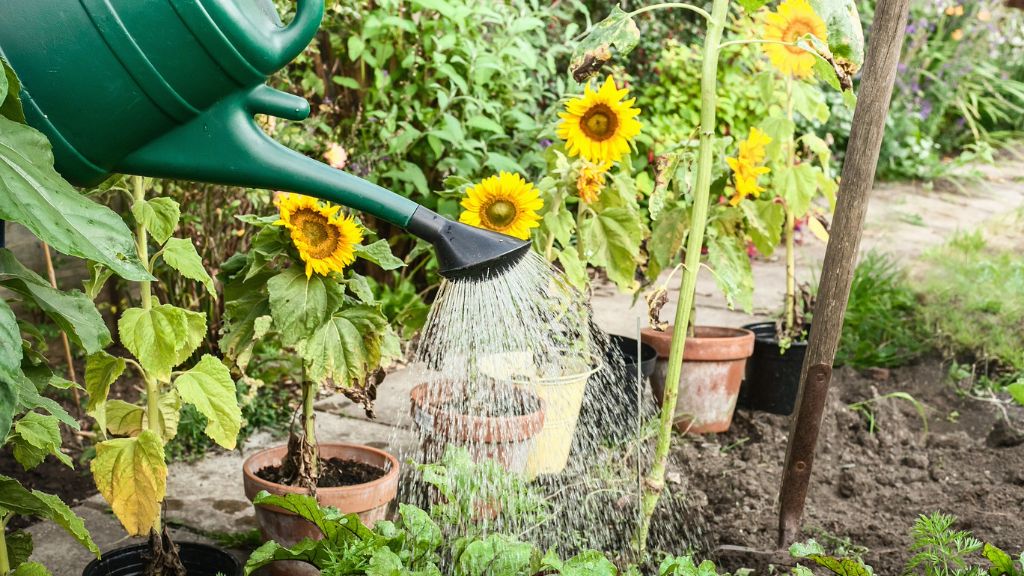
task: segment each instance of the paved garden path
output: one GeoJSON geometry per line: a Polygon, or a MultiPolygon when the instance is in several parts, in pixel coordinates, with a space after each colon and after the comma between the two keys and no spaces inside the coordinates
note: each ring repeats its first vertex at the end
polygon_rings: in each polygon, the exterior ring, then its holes
{"type": "MultiPolygon", "coordinates": [[[[985,179],[960,191],[938,191],[912,185],[879,185],[872,195],[862,248],[884,250],[913,265],[914,258],[959,230],[997,227],[1008,218],[1024,218],[1024,161],[1005,161],[996,166],[982,167],[985,179]]],[[[214,454],[195,464],[179,463],[171,465],[166,515],[183,540],[204,540],[203,534],[245,531],[255,526],[250,505],[242,491],[241,465],[244,457],[261,448],[283,441],[260,433],[249,440],[240,452],[214,454]]],[[[406,454],[415,443],[408,415],[408,393],[417,380],[415,369],[403,368],[389,375],[379,392],[374,422],[368,419],[359,408],[339,395],[320,400],[317,426],[321,441],[353,442],[388,448],[399,455],[406,454]]],[[[703,273],[698,286],[698,319],[700,323],[738,326],[758,318],[768,318],[781,304],[784,292],[785,267],[783,259],[755,260],[755,317],[727,309],[709,273],[703,273]]],[[[35,559],[50,567],[56,576],[77,576],[89,559],[88,554],[50,524],[38,524],[31,528],[36,546],[35,559]]],[[[608,332],[627,335],[636,334],[638,323],[647,324],[642,298],[635,307],[630,297],[617,294],[612,286],[599,286],[592,301],[598,323],[608,332]]],[[[76,507],[103,551],[125,544],[125,535],[99,495],[76,507]]],[[[820,268],[825,246],[811,237],[797,249],[801,279],[808,279],[820,268]]],[[[675,312],[672,303],[663,310],[667,316],[675,312]]],[[[677,286],[672,287],[671,296],[674,304],[677,286]]]]}

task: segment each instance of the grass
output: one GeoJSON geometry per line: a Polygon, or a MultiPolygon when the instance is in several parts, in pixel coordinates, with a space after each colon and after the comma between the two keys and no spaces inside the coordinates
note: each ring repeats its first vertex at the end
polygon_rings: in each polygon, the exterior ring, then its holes
{"type": "Polygon", "coordinates": [[[904,270],[889,255],[869,251],[860,262],[855,271],[839,349],[836,358],[836,365],[848,365],[858,369],[877,367],[895,367],[908,364],[929,350],[929,335],[922,324],[918,300],[904,270]]]}
{"type": "Polygon", "coordinates": [[[946,244],[925,254],[929,267],[921,283],[922,302],[921,313],[926,326],[936,334],[937,344],[943,352],[959,361],[979,365],[983,371],[999,380],[1014,380],[1024,371],[1024,259],[1012,248],[991,245],[979,232],[958,234],[946,244]]]}

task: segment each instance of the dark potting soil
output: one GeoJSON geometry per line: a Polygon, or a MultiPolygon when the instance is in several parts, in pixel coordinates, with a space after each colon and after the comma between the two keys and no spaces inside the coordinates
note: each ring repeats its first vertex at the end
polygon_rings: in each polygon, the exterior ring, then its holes
{"type": "MultiPolygon", "coordinates": [[[[16,461],[10,449],[0,450],[0,474],[14,478],[28,488],[55,495],[71,507],[97,493],[89,468],[79,464],[73,470],[50,456],[34,469],[27,471],[16,461]]],[[[14,529],[22,528],[36,522],[33,518],[25,516],[15,516],[10,526],[14,529]]],[[[66,446],[73,444],[65,439],[66,446]]]]}
{"type": "MultiPolygon", "coordinates": [[[[907,368],[861,374],[847,368],[835,371],[805,507],[802,539],[814,538],[831,548],[844,540],[867,549],[863,559],[874,568],[875,574],[900,574],[909,556],[910,530],[918,515],[939,512],[958,516],[957,528],[972,530],[977,538],[1018,554],[1024,546],[1024,436],[1013,429],[1024,430],[1024,408],[974,400],[957,394],[943,364],[935,358],[907,368]],[[848,406],[896,391],[907,392],[927,407],[928,434],[912,403],[897,399],[881,400],[873,404],[876,426],[872,433],[865,417],[848,406]],[[1003,408],[1012,425],[1004,423],[1003,408]]],[[[788,553],[776,551],[778,493],[790,419],[760,412],[738,411],[728,432],[715,436],[694,437],[678,442],[671,456],[668,490],[686,495],[694,510],[708,522],[709,545],[723,569],[754,568],[757,574],[767,574],[769,563],[787,565],[788,553]],[[742,554],[730,546],[754,549],[742,554]]]]}
{"type": "MultiPolygon", "coordinates": [[[[371,482],[384,476],[386,471],[378,467],[363,462],[338,458],[319,459],[320,476],[317,483],[318,488],[326,488],[352,486],[371,482]]],[[[281,465],[262,468],[255,472],[256,476],[264,480],[280,484],[285,484],[281,465]]]]}

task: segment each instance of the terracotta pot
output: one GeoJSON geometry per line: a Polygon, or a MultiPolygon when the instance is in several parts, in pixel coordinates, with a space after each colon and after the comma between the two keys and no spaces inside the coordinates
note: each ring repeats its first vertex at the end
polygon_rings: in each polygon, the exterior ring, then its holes
{"type": "Polygon", "coordinates": [[[445,408],[445,404],[464,393],[459,385],[445,383],[422,383],[411,390],[412,418],[420,432],[424,462],[436,462],[441,459],[448,445],[460,446],[467,449],[475,462],[492,459],[511,472],[524,473],[534,439],[543,428],[545,420],[545,403],[538,396],[520,388],[509,386],[502,394],[514,395],[526,405],[535,407],[529,413],[517,416],[492,417],[462,414],[445,408]]]}
{"type": "MultiPolygon", "coordinates": [[[[735,328],[697,326],[695,337],[686,338],[683,369],[678,386],[678,397],[674,420],[677,430],[699,433],[724,432],[729,428],[744,375],[746,362],[753,352],[754,344],[754,333],[748,330],[735,328]]],[[[655,348],[659,357],[658,365],[651,379],[652,390],[660,405],[664,394],[666,374],[672,337],[672,325],[663,333],[648,328],[642,331],[641,339],[655,348]]]]}
{"type": "MultiPolygon", "coordinates": [[[[361,485],[317,489],[317,500],[322,505],[334,507],[343,513],[357,513],[364,524],[371,526],[377,521],[385,519],[389,505],[397,494],[399,474],[399,462],[395,457],[384,451],[367,446],[338,443],[319,443],[320,457],[324,459],[338,458],[366,463],[386,471],[384,477],[361,485]]],[[[255,506],[256,517],[264,539],[275,541],[286,546],[293,546],[305,538],[319,539],[323,536],[314,525],[299,517],[276,507],[255,506]]],[[[305,489],[266,481],[256,476],[255,472],[266,467],[280,465],[287,453],[287,446],[282,445],[263,450],[252,455],[243,463],[243,477],[246,496],[251,502],[259,492],[265,490],[274,495],[297,494],[307,494],[305,489]]],[[[319,573],[313,566],[298,562],[277,562],[270,565],[271,572],[276,575],[314,576],[319,573]]]]}

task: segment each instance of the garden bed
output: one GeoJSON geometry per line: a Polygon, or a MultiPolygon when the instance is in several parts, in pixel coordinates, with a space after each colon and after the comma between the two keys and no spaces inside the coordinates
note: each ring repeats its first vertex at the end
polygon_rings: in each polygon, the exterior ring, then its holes
{"type": "MultiPolygon", "coordinates": [[[[929,360],[911,367],[872,374],[874,378],[843,368],[836,372],[819,444],[805,514],[804,533],[829,547],[865,546],[864,559],[879,574],[899,574],[909,556],[910,528],[918,515],[939,511],[960,517],[959,527],[972,530],[978,538],[1014,551],[1024,545],[1024,517],[1019,512],[1024,506],[1024,437],[1016,437],[1001,424],[1002,413],[995,404],[958,395],[939,360],[929,360]],[[896,391],[907,392],[927,407],[929,431],[925,436],[921,419],[912,403],[901,399],[880,400],[874,405],[876,428],[872,435],[866,417],[850,408],[851,404],[896,391]]],[[[785,555],[740,553],[720,546],[739,546],[767,552],[774,549],[777,521],[777,501],[789,419],[761,413],[737,412],[731,431],[714,437],[693,438],[679,444],[672,454],[671,480],[681,485],[709,521],[711,546],[718,549],[724,568],[764,568],[785,555]]],[[[1024,418],[1023,408],[1007,405],[1006,409],[1017,426],[1024,418]]]]}

